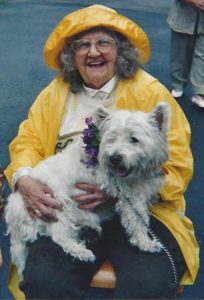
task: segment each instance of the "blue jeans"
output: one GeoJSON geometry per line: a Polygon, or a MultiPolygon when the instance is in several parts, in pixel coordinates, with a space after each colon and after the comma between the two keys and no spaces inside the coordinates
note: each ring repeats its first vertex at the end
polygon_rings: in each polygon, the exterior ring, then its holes
{"type": "Polygon", "coordinates": [[[150,226],[152,230],[162,242],[168,250],[168,253],[163,250],[158,253],[152,253],[144,252],[135,247],[131,246],[117,216],[115,219],[107,223],[103,227],[103,233],[99,240],[94,244],[89,246],[97,257],[95,263],[82,262],[65,254],[61,247],[56,244],[48,237],[41,237],[36,241],[30,244],[24,272],[24,279],[20,285],[21,290],[25,293],[27,299],[85,299],[87,290],[92,277],[103,261],[107,258],[112,261],[116,274],[117,281],[113,294],[113,299],[175,299],[177,287],[186,267],[182,254],[175,239],[166,227],[160,222],[152,217],[150,226]]]}

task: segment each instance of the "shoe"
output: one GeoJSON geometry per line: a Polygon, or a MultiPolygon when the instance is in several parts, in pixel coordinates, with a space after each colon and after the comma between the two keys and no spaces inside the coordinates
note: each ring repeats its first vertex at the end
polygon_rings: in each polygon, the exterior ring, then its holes
{"type": "Polygon", "coordinates": [[[181,90],[173,89],[171,92],[171,93],[174,98],[178,98],[182,96],[183,94],[183,90],[181,90]]]}
{"type": "Polygon", "coordinates": [[[204,108],[204,95],[197,94],[192,97],[192,102],[194,103],[198,106],[202,108],[204,108]]]}

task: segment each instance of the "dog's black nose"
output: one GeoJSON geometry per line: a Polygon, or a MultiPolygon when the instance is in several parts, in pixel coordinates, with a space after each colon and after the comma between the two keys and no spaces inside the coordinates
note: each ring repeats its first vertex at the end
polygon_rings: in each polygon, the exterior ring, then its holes
{"type": "Polygon", "coordinates": [[[116,165],[120,164],[122,157],[120,154],[115,153],[109,157],[109,160],[112,165],[116,165]]]}

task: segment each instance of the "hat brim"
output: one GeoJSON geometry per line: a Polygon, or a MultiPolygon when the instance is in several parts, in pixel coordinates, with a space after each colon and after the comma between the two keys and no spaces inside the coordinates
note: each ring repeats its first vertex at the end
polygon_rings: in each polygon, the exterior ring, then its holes
{"type": "Polygon", "coordinates": [[[136,23],[124,16],[119,14],[114,10],[104,6],[100,5],[93,5],[88,7],[78,10],[69,14],[62,19],[50,35],[44,47],[44,55],[45,61],[50,68],[57,70],[59,70],[59,67],[57,59],[65,44],[69,38],[73,36],[82,32],[98,26],[106,27],[114,31],[119,32],[125,36],[134,47],[138,49],[139,53],[139,59],[141,64],[147,63],[149,59],[150,55],[150,47],[149,40],[145,32],[136,23]]]}

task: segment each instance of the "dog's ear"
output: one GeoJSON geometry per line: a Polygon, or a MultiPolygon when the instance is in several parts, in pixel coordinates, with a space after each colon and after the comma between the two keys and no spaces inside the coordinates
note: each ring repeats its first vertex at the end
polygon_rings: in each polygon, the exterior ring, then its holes
{"type": "Polygon", "coordinates": [[[96,126],[99,127],[100,127],[100,126],[109,115],[110,114],[109,110],[108,110],[102,106],[100,106],[96,111],[95,118],[96,122],[96,126]]]}
{"type": "Polygon", "coordinates": [[[168,132],[170,124],[170,112],[169,105],[165,102],[159,102],[154,109],[151,114],[151,120],[153,121],[153,125],[158,127],[159,130],[165,134],[168,132]]]}

